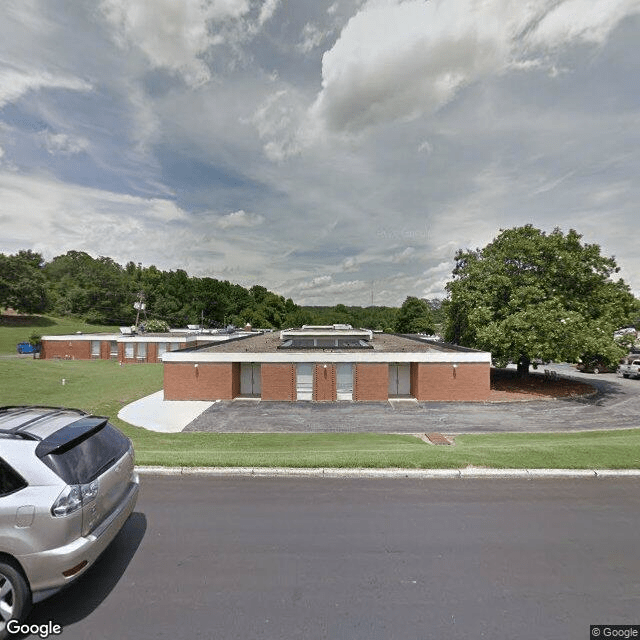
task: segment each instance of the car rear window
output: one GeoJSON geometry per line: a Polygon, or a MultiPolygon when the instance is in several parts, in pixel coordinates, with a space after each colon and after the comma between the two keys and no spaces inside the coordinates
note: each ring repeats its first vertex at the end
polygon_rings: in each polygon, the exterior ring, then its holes
{"type": "Polygon", "coordinates": [[[0,497],[9,495],[27,486],[26,481],[10,466],[0,457],[0,497]]]}
{"type": "Polygon", "coordinates": [[[93,432],[87,437],[80,438],[42,457],[43,462],[69,484],[82,484],[89,483],[103,473],[126,453],[130,445],[129,439],[108,422],[100,430],[93,432]]]}

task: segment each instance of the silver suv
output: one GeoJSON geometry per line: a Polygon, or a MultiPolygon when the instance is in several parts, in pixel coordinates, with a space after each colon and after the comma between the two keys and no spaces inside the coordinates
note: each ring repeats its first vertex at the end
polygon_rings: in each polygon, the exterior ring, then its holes
{"type": "Polygon", "coordinates": [[[32,604],[49,597],[84,573],[96,560],[117,534],[135,507],[140,483],[134,469],[134,453],[130,440],[108,422],[108,418],[93,416],[79,410],[36,406],[38,407],[0,407],[0,640],[8,635],[8,620],[24,620],[32,604]]]}

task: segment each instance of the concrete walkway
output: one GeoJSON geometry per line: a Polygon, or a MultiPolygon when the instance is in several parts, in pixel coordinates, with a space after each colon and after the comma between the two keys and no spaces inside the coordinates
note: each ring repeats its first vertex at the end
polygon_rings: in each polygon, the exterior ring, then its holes
{"type": "Polygon", "coordinates": [[[134,426],[142,427],[152,431],[168,433],[179,432],[215,403],[211,402],[193,401],[164,401],[164,391],[160,391],[130,404],[122,408],[118,414],[120,419],[134,426]]]}

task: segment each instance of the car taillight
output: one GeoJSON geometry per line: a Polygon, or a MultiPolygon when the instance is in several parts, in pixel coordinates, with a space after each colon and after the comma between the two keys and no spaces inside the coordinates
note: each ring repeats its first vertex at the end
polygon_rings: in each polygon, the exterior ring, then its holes
{"type": "Polygon", "coordinates": [[[70,485],[66,487],[58,497],[51,508],[51,512],[54,517],[61,517],[68,516],[95,499],[98,493],[100,483],[96,480],[93,482],[81,485],[70,485]]]}

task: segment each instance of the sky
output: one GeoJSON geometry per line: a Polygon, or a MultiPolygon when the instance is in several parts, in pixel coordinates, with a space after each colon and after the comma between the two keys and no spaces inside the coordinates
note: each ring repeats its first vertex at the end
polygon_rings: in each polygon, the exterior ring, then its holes
{"type": "Polygon", "coordinates": [[[152,0],[2,0],[0,27],[0,253],[31,249],[50,259],[72,249],[167,270],[183,269],[193,276],[207,276],[251,286],[257,283],[302,305],[400,305],[407,296],[444,297],[457,249],[484,247],[504,229],[529,224],[546,231],[574,229],[617,261],[623,277],[637,296],[640,292],[639,220],[640,174],[640,0],[152,0]]]}

